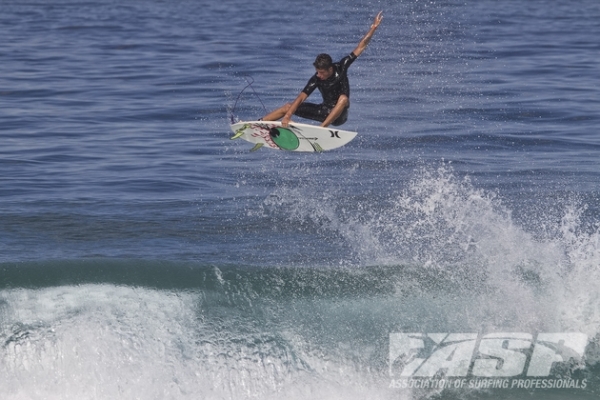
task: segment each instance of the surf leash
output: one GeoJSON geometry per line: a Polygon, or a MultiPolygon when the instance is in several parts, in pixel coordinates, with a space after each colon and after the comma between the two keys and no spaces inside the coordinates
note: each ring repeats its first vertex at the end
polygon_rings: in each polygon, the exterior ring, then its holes
{"type": "Polygon", "coordinates": [[[235,123],[234,117],[237,104],[241,97],[241,96],[245,90],[249,87],[251,88],[255,96],[257,97],[261,104],[266,114],[267,110],[265,106],[257,92],[256,92],[252,86],[253,82],[254,84],[254,79],[250,76],[248,77],[244,77],[244,78],[248,84],[241,90],[237,97],[233,107],[231,111],[231,115],[230,117],[231,121],[231,125],[235,123]],[[251,81],[248,80],[249,77],[251,81]]]}

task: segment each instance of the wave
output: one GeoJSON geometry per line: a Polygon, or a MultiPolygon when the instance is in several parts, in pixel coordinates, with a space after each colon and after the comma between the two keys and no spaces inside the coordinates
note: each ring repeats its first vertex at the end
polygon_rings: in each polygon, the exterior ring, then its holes
{"type": "MultiPolygon", "coordinates": [[[[460,282],[456,273],[451,280],[439,276],[440,270],[426,270],[405,266],[384,266],[364,268],[258,268],[201,266],[140,262],[133,266],[125,263],[97,261],[72,265],[89,270],[112,264],[112,271],[93,272],[58,283],[58,273],[55,281],[2,288],[0,292],[0,372],[5,378],[3,397],[9,399],[33,398],[38,394],[48,398],[200,398],[219,399],[288,398],[292,399],[325,398],[418,399],[436,394],[446,398],[472,397],[472,390],[455,393],[403,390],[391,388],[388,367],[390,333],[399,332],[491,332],[515,329],[532,332],[526,324],[521,326],[513,320],[501,327],[500,318],[509,319],[516,310],[511,303],[491,308],[486,290],[470,290],[479,280],[467,275],[460,282]],[[146,271],[144,278],[132,278],[146,271]]],[[[598,383],[597,348],[590,337],[584,369],[591,389],[576,391],[578,395],[592,395],[598,383]]]]}
{"type": "Polygon", "coordinates": [[[280,398],[283,392],[287,398],[306,398],[317,392],[331,392],[330,398],[352,398],[366,395],[373,387],[385,393],[387,385],[373,385],[381,378],[368,372],[374,352],[352,349],[351,342],[358,341],[364,349],[372,346],[368,322],[355,324],[358,317],[372,308],[384,294],[394,290],[381,276],[395,274],[391,270],[367,273],[346,270],[328,271],[312,269],[265,269],[201,266],[144,262],[95,261],[22,265],[32,274],[28,283],[14,281],[0,292],[1,340],[0,372],[5,378],[3,398],[29,398],[37,393],[50,398],[280,398]],[[34,276],[45,269],[47,277],[34,276]]]}
{"type": "MultiPolygon", "coordinates": [[[[390,385],[389,364],[390,334],[398,332],[469,332],[481,334],[499,332],[581,332],[589,338],[583,362],[562,375],[587,378],[587,388],[568,393],[584,398],[597,396],[599,369],[598,330],[600,325],[599,294],[595,286],[599,276],[599,232],[586,216],[586,206],[576,202],[564,204],[562,216],[554,226],[549,219],[535,225],[546,230],[534,232],[518,222],[498,195],[475,187],[467,178],[459,179],[448,165],[435,169],[424,168],[394,194],[367,201],[309,187],[278,186],[251,218],[266,217],[351,248],[351,257],[334,267],[300,263],[281,267],[254,265],[209,265],[200,263],[109,259],[7,263],[0,265],[4,279],[0,288],[0,372],[5,378],[4,398],[30,398],[38,394],[48,398],[288,398],[293,399],[320,398],[468,398],[474,391],[418,390],[399,391],[390,385]]],[[[499,393],[477,388],[478,397],[495,396],[499,393]]]]}

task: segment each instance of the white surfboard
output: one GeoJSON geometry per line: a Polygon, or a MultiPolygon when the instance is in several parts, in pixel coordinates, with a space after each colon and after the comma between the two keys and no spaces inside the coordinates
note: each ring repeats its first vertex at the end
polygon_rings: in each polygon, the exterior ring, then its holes
{"type": "Polygon", "coordinates": [[[240,138],[255,144],[254,150],[264,146],[269,148],[283,150],[303,152],[319,152],[331,150],[343,146],[353,140],[357,132],[348,131],[337,129],[333,127],[322,128],[317,126],[291,122],[287,128],[282,126],[280,121],[240,121],[230,126],[235,135],[230,139],[236,139],[240,138]]]}

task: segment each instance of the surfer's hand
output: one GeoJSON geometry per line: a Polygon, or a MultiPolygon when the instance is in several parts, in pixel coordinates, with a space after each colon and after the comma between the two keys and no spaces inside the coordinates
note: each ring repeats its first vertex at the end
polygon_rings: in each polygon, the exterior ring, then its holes
{"type": "Polygon", "coordinates": [[[372,28],[377,28],[380,24],[383,18],[383,14],[382,16],[383,11],[380,11],[375,18],[371,27],[372,28]]]}
{"type": "Polygon", "coordinates": [[[288,127],[289,125],[289,121],[290,123],[291,118],[286,115],[286,117],[285,115],[281,121],[283,127],[288,127]]]}

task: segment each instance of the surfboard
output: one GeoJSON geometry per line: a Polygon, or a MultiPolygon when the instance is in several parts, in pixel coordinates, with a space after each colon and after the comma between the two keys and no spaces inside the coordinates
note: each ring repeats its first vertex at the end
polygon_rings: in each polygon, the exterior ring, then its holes
{"type": "Polygon", "coordinates": [[[280,121],[241,121],[230,125],[234,135],[231,139],[242,139],[255,144],[253,150],[263,147],[274,149],[301,152],[319,152],[326,151],[341,147],[353,140],[358,132],[347,131],[329,127],[325,128],[312,125],[292,122],[287,127],[283,127],[280,121]]]}

